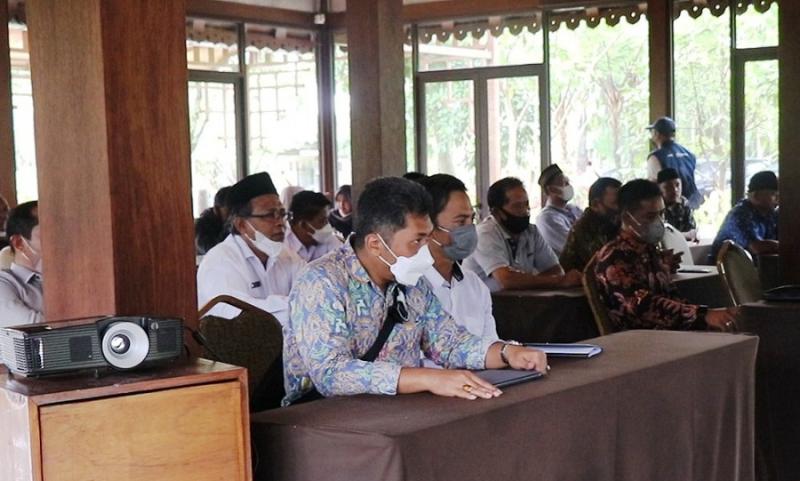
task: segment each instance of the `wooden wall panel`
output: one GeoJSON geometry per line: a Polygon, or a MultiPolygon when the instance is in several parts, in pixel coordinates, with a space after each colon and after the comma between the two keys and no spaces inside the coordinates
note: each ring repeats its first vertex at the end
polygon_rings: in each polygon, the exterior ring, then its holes
{"type": "Polygon", "coordinates": [[[107,314],[150,314],[183,317],[192,325],[196,312],[196,297],[188,142],[187,81],[184,26],[186,5],[182,0],[122,2],[107,0],[65,2],[58,0],[29,0],[26,5],[30,36],[34,103],[37,107],[36,136],[45,283],[45,318],[50,322],[107,314]]]}
{"type": "Polygon", "coordinates": [[[797,121],[800,117],[800,91],[797,87],[800,83],[800,28],[800,2],[794,1],[780,2],[779,19],[779,69],[780,73],[779,86],[779,160],[781,199],[779,234],[780,240],[781,275],[784,283],[800,283],[800,224],[797,220],[800,209],[800,159],[797,154],[800,150],[800,138],[797,134],[797,121]]]}

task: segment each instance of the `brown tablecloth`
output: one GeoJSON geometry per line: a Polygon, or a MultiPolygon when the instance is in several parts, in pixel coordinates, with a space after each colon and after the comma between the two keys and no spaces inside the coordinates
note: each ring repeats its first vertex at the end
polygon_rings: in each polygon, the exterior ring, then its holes
{"type": "Polygon", "coordinates": [[[705,273],[678,273],[672,278],[675,282],[680,296],[692,303],[707,305],[712,308],[727,307],[732,305],[729,295],[715,267],[703,266],[697,266],[689,269],[705,270],[705,273]]]}
{"type": "Polygon", "coordinates": [[[557,290],[504,291],[492,293],[493,311],[499,337],[503,339],[516,340],[522,342],[574,342],[594,337],[599,334],[588,302],[581,288],[557,290]]]}
{"type": "Polygon", "coordinates": [[[704,481],[753,481],[754,368],[757,344],[755,337],[725,334],[646,331],[630,331],[594,339],[606,352],[593,359],[551,359],[552,371],[545,379],[506,388],[503,396],[492,400],[468,401],[425,394],[390,396],[361,396],[333,398],[261,413],[252,417],[252,437],[258,462],[255,479],[282,481],[321,480],[384,480],[388,481],[481,480],[704,481]]]}
{"type": "Polygon", "coordinates": [[[772,255],[762,255],[758,256],[758,268],[760,281],[764,290],[770,289],[779,286],[783,284],[781,277],[780,266],[780,260],[779,255],[774,254],[772,255]]]}
{"type": "Polygon", "coordinates": [[[760,302],[743,305],[738,322],[740,330],[758,335],[760,339],[757,363],[757,444],[771,481],[800,481],[800,303],[772,303],[760,302]]]}

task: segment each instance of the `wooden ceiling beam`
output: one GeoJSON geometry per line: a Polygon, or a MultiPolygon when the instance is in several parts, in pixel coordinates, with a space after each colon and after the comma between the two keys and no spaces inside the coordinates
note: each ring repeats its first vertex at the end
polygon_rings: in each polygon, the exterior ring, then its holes
{"type": "Polygon", "coordinates": [[[187,0],[187,16],[192,16],[210,18],[239,22],[267,23],[272,25],[313,29],[317,27],[314,23],[314,14],[312,13],[272,7],[267,7],[216,0],[187,0]]]}

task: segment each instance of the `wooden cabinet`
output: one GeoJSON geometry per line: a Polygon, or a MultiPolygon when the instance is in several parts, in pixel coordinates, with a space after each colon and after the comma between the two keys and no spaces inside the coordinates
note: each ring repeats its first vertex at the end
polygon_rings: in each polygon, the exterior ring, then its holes
{"type": "Polygon", "coordinates": [[[138,373],[113,374],[99,377],[87,375],[54,379],[27,379],[0,374],[0,481],[75,481],[110,480],[162,481],[251,480],[251,474],[246,370],[240,368],[204,360],[138,373]]]}

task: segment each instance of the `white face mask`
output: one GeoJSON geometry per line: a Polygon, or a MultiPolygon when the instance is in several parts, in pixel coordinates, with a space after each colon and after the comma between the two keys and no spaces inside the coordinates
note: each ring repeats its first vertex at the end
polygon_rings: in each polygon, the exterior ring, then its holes
{"type": "Polygon", "coordinates": [[[325,226],[319,229],[314,229],[314,227],[309,224],[309,227],[314,230],[311,235],[315,242],[319,244],[322,244],[328,241],[334,234],[333,228],[330,224],[326,224],[325,226]]]}
{"type": "Polygon", "coordinates": [[[30,251],[34,254],[35,260],[20,250],[20,254],[26,258],[33,267],[32,270],[38,273],[42,274],[42,257],[40,252],[33,248],[29,241],[22,236],[22,239],[28,247],[30,251]]]}
{"type": "Polygon", "coordinates": [[[563,187],[556,187],[556,188],[560,194],[559,197],[566,202],[568,202],[573,199],[574,195],[574,189],[571,184],[563,187]]]}
{"type": "Polygon", "coordinates": [[[389,264],[383,257],[378,256],[380,260],[389,267],[397,282],[407,286],[412,286],[416,285],[419,279],[428,268],[433,265],[434,261],[427,245],[423,246],[413,257],[398,256],[392,251],[379,234],[379,238],[388,251],[394,256],[396,260],[394,264],[389,264]]]}
{"type": "Polygon", "coordinates": [[[283,243],[274,241],[270,239],[262,233],[253,227],[249,221],[245,221],[253,230],[255,233],[255,238],[249,238],[256,248],[270,257],[277,257],[281,252],[283,248],[283,243]]]}

